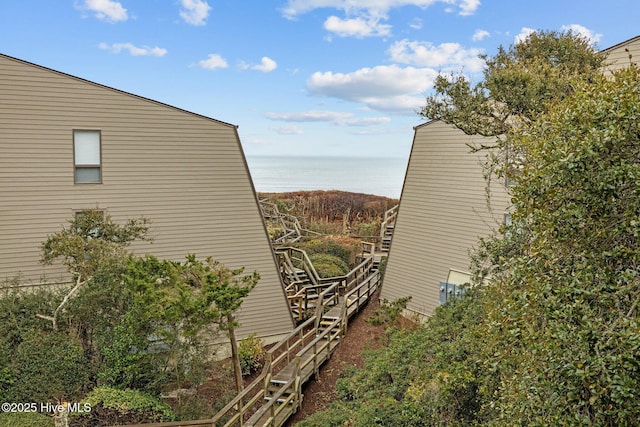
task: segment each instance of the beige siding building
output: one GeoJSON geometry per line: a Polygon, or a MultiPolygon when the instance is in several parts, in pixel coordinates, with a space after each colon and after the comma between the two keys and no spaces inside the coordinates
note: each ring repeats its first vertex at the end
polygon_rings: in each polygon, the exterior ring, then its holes
{"type": "Polygon", "coordinates": [[[603,50],[602,53],[606,55],[607,59],[606,63],[609,70],[616,70],[627,67],[632,63],[638,65],[640,60],[640,35],[603,50]]]}
{"type": "Polygon", "coordinates": [[[41,244],[48,235],[61,229],[76,212],[89,209],[103,209],[118,223],[143,215],[151,220],[152,243],[138,243],[132,247],[138,254],[151,253],[162,259],[183,260],[187,253],[195,253],[200,259],[210,256],[231,268],[244,267],[246,272],[258,271],[262,279],[244,303],[239,316],[241,337],[254,332],[268,341],[292,329],[293,323],[235,125],[222,122],[0,54],[0,283],[17,275],[26,283],[39,283],[45,277],[48,282],[69,279],[61,267],[44,267],[39,262],[41,244]]]}
{"type": "Polygon", "coordinates": [[[484,153],[472,154],[468,144],[474,145],[483,140],[476,137],[470,137],[454,127],[439,121],[432,121],[416,127],[412,149],[408,165],[380,298],[392,301],[407,296],[412,297],[407,310],[423,315],[431,315],[442,299],[469,279],[470,251],[477,244],[479,236],[487,236],[501,225],[507,212],[508,200],[503,182],[493,182],[490,188],[492,196],[489,205],[486,198],[487,184],[483,174],[484,153]]]}
{"type": "MultiPolygon", "coordinates": [[[[488,236],[504,222],[509,206],[509,199],[503,182],[492,182],[491,187],[491,203],[487,204],[487,183],[483,175],[482,154],[471,154],[468,145],[477,145],[481,138],[468,136],[455,127],[436,121],[417,126],[404,184],[381,294],[381,298],[392,300],[408,296],[412,297],[407,309],[421,315],[431,316],[436,307],[469,278],[470,252],[478,244],[479,238],[488,236]]],[[[636,64],[640,58],[640,35],[602,51],[607,57],[607,69],[619,69],[629,65],[629,55],[636,64]]],[[[485,144],[489,145],[493,142],[486,139],[485,144]]]]}

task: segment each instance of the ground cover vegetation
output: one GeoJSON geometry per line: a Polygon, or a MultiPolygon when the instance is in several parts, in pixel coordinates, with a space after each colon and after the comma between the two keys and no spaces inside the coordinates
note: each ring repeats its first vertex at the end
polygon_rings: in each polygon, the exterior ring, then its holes
{"type": "MultiPolygon", "coordinates": [[[[7,402],[89,402],[92,406],[91,413],[75,418],[74,425],[99,425],[114,422],[164,421],[210,415],[217,409],[209,402],[195,402],[197,396],[188,404],[170,406],[158,397],[175,389],[194,390],[205,381],[210,372],[213,353],[212,341],[232,333],[237,324],[232,316],[259,279],[258,274],[229,269],[211,259],[201,260],[189,253],[183,262],[161,260],[151,255],[135,256],[126,249],[128,245],[137,239],[148,239],[149,223],[141,218],[119,225],[99,211],[89,211],[75,217],[59,232],[49,236],[42,248],[43,262],[48,263],[60,260],[73,276],[73,287],[55,289],[45,288],[29,291],[6,287],[0,291],[0,396],[7,402]],[[188,407],[204,409],[203,413],[180,413],[188,407]]],[[[16,415],[5,413],[0,416],[0,424],[15,422],[16,415]]],[[[251,370],[251,350],[245,350],[245,369],[251,370]]]]}
{"type": "Polygon", "coordinates": [[[605,75],[600,67],[605,60],[583,39],[572,33],[540,32],[486,60],[485,81],[475,87],[461,78],[441,77],[437,85],[438,95],[429,99],[422,114],[458,125],[468,133],[497,136],[489,160],[494,172],[511,180],[511,223],[494,236],[482,240],[472,258],[476,284],[459,299],[447,302],[417,331],[390,331],[389,346],[366,353],[364,369],[347,371],[337,387],[339,398],[328,409],[300,423],[304,426],[357,426],[380,425],[433,426],[445,425],[530,426],[636,426],[640,415],[640,328],[639,302],[640,212],[640,71],[634,66],[605,75]]]}
{"type": "MultiPolygon", "coordinates": [[[[42,245],[42,261],[46,263],[61,262],[74,278],[70,288],[37,288],[32,291],[18,290],[19,279],[8,282],[0,293],[0,394],[5,400],[50,402],[79,401],[90,404],[93,410],[71,420],[74,426],[110,425],[122,423],[196,419],[211,416],[233,397],[235,381],[230,359],[211,362],[210,338],[223,335],[233,329],[235,321],[229,318],[258,280],[258,275],[229,270],[211,259],[201,260],[190,254],[180,263],[161,260],[151,256],[134,256],[127,247],[137,240],[150,240],[148,220],[140,218],[119,225],[99,211],[89,211],[73,218],[68,225],[49,237],[42,245]]],[[[382,197],[332,191],[280,195],[281,207],[297,215],[306,214],[312,227],[340,232],[333,235],[318,235],[297,244],[308,253],[322,278],[344,275],[355,264],[362,249],[359,239],[348,235],[351,229],[372,229],[364,235],[375,237],[385,210],[396,202],[382,197]]],[[[238,364],[246,383],[262,366],[266,349],[261,339],[252,335],[238,344],[238,364]]],[[[0,426],[52,426],[50,414],[4,413],[0,415],[0,426]]]]}
{"type": "Polygon", "coordinates": [[[298,218],[307,229],[328,235],[347,235],[369,237],[377,235],[385,211],[398,204],[398,200],[380,196],[334,190],[328,191],[316,190],[318,191],[302,191],[283,193],[260,193],[259,197],[264,198],[276,204],[280,212],[292,215],[298,218]]]}
{"type": "MultiPolygon", "coordinates": [[[[260,193],[259,197],[276,205],[279,211],[296,217],[304,228],[311,231],[301,241],[286,244],[305,251],[320,277],[326,278],[345,275],[357,264],[363,251],[362,241],[377,243],[380,236],[380,229],[386,211],[398,204],[398,200],[380,196],[340,191],[303,191],[284,193],[260,193]]],[[[275,236],[280,230],[270,230],[275,236]]]]}

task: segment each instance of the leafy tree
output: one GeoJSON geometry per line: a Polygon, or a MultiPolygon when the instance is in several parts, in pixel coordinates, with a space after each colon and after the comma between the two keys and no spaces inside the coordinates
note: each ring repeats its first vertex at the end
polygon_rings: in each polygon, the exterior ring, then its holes
{"type": "Polygon", "coordinates": [[[76,297],[79,291],[96,272],[113,272],[119,268],[119,264],[126,258],[126,247],[135,240],[150,240],[149,233],[149,221],[144,218],[130,220],[123,226],[116,224],[111,218],[103,212],[98,210],[88,210],[78,214],[69,222],[69,226],[48,237],[42,246],[42,263],[51,264],[57,260],[61,260],[62,264],[67,267],[73,277],[75,284],[54,311],[52,316],[39,314],[38,317],[51,321],[54,330],[58,330],[58,317],[63,308],[67,305],[72,298],[76,297]]]}
{"type": "Polygon", "coordinates": [[[507,122],[504,138],[516,152],[526,153],[526,161],[514,179],[512,222],[498,235],[485,239],[474,256],[476,275],[487,283],[468,290],[462,299],[441,306],[427,324],[414,332],[400,331],[392,336],[388,347],[366,354],[364,370],[354,370],[338,383],[339,400],[332,404],[328,413],[312,416],[301,425],[361,425],[437,425],[537,426],[560,425],[630,426],[638,424],[640,392],[640,240],[640,74],[640,70],[635,65],[606,77],[597,73],[571,81],[564,95],[542,101],[522,110],[536,112],[507,122]]]}
{"type": "Polygon", "coordinates": [[[605,59],[584,37],[572,32],[539,31],[528,35],[524,40],[505,49],[501,45],[494,56],[484,55],[485,67],[483,80],[475,84],[463,75],[439,75],[434,82],[435,94],[426,98],[426,104],[419,113],[422,117],[433,120],[440,120],[453,125],[469,135],[478,135],[497,138],[494,146],[481,146],[474,149],[497,148],[488,165],[500,174],[512,173],[504,168],[508,162],[515,167],[527,153],[515,151],[509,144],[508,132],[515,126],[532,122],[538,114],[545,112],[549,105],[571,96],[580,82],[591,82],[600,74],[605,59]]]}
{"type": "Polygon", "coordinates": [[[126,247],[136,239],[148,239],[148,220],[130,220],[122,227],[100,212],[89,211],[77,216],[61,231],[49,237],[43,245],[43,262],[49,263],[60,259],[77,281],[71,291],[55,292],[50,290],[29,294],[3,290],[0,297],[0,394],[28,400],[30,396],[45,401],[51,398],[75,398],[95,384],[99,384],[121,389],[127,388],[138,389],[156,395],[170,387],[189,387],[203,380],[205,364],[211,360],[207,345],[222,333],[232,336],[237,324],[233,315],[259,279],[258,273],[244,274],[242,269],[232,270],[211,259],[198,260],[195,255],[188,255],[183,262],[160,260],[152,256],[136,257],[126,247]],[[48,328],[38,317],[51,321],[48,328]],[[47,374],[36,382],[42,372],[47,374]]]}
{"type": "MultiPolygon", "coordinates": [[[[105,347],[105,356],[116,370],[102,376],[110,379],[109,384],[118,385],[126,384],[133,388],[146,388],[136,380],[146,381],[141,376],[124,382],[122,377],[136,371],[144,374],[150,371],[143,366],[159,362],[157,357],[161,357],[164,372],[170,374],[174,382],[180,382],[188,372],[192,376],[202,368],[204,345],[221,331],[230,336],[232,347],[236,345],[234,331],[238,324],[233,315],[250,291],[256,286],[259,276],[257,272],[243,275],[243,269],[231,270],[210,258],[203,262],[190,253],[183,263],[158,259],[149,255],[142,258],[130,257],[123,279],[131,300],[131,305],[124,322],[116,331],[121,331],[123,340],[121,348],[105,347]],[[149,336],[162,347],[159,355],[149,350],[149,336]],[[140,340],[147,342],[142,348],[140,340]],[[120,363],[128,359],[130,363],[120,363]]],[[[233,355],[237,363],[237,348],[233,355]]]]}
{"type": "Polygon", "coordinates": [[[495,424],[560,425],[636,425],[639,413],[637,402],[640,398],[640,316],[638,309],[640,294],[640,187],[637,180],[640,175],[640,70],[633,67],[574,86],[574,94],[553,106],[527,127],[514,129],[509,136],[515,146],[527,152],[527,160],[513,188],[513,222],[505,235],[504,240],[526,236],[523,247],[506,262],[497,267],[499,273],[487,288],[487,319],[483,327],[488,349],[487,362],[500,382],[490,403],[498,410],[495,424]]]}
{"type": "Polygon", "coordinates": [[[123,259],[124,250],[135,240],[151,240],[149,233],[149,220],[143,217],[129,220],[122,226],[114,222],[110,216],[99,210],[88,210],[77,214],[73,219],[69,221],[69,225],[58,232],[48,236],[46,241],[42,245],[42,263],[50,264],[59,259],[76,278],[80,277],[85,280],[92,275],[107,262],[114,258],[123,259]]]}

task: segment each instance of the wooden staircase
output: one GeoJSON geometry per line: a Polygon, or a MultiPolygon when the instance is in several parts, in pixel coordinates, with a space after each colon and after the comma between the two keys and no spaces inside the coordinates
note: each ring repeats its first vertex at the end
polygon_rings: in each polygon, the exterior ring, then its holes
{"type": "Polygon", "coordinates": [[[290,334],[268,351],[264,368],[260,377],[263,381],[262,394],[258,399],[255,389],[250,386],[218,413],[210,425],[215,426],[280,426],[299,409],[303,399],[302,387],[310,378],[318,375],[321,367],[330,357],[346,334],[349,319],[354,315],[368,302],[379,287],[380,276],[374,261],[373,252],[348,274],[335,280],[318,294],[317,304],[312,314],[290,334]],[[245,400],[249,403],[240,406],[245,400]],[[225,424],[220,421],[227,418],[225,424]]]}
{"type": "Polygon", "coordinates": [[[211,419],[134,425],[127,427],[171,427],[190,426],[194,427],[271,426],[282,426],[301,406],[303,399],[302,387],[310,378],[318,375],[321,368],[344,338],[349,320],[368,302],[380,286],[380,273],[375,267],[373,250],[356,268],[319,292],[316,307],[312,315],[300,324],[284,338],[268,350],[262,372],[258,377],[211,419]]]}
{"type": "Polygon", "coordinates": [[[346,334],[349,320],[368,302],[380,286],[380,255],[376,253],[376,244],[363,242],[363,252],[360,263],[346,275],[329,278],[320,278],[305,252],[299,249],[290,247],[279,247],[274,249],[288,300],[293,314],[298,322],[298,326],[284,338],[267,351],[262,373],[211,419],[175,422],[131,425],[126,427],[207,427],[281,426],[300,408],[303,400],[302,387],[312,376],[317,376],[321,367],[330,357],[346,334]]]}
{"type": "Polygon", "coordinates": [[[268,201],[262,198],[259,202],[262,215],[266,222],[270,222],[282,229],[282,233],[272,241],[275,244],[280,244],[293,243],[299,241],[304,237],[310,235],[319,235],[321,234],[302,227],[297,217],[281,212],[275,204],[268,201]]]}
{"type": "Polygon", "coordinates": [[[384,218],[380,230],[380,251],[385,253],[389,252],[391,241],[393,234],[395,226],[396,216],[397,218],[398,204],[385,212],[384,218]]]}

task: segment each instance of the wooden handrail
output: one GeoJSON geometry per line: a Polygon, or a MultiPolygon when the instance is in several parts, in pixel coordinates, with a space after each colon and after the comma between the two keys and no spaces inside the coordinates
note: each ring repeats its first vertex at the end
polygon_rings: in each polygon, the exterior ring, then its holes
{"type": "Polygon", "coordinates": [[[289,267],[293,269],[298,268],[304,270],[311,281],[316,286],[321,280],[319,276],[305,251],[294,247],[279,247],[275,250],[275,254],[285,258],[288,263],[289,267]],[[296,261],[300,264],[301,265],[296,265],[296,261]]]}
{"type": "MultiPolygon", "coordinates": [[[[302,398],[301,381],[304,369],[313,364],[312,370],[305,373],[305,377],[310,372],[317,375],[319,367],[329,356],[335,347],[335,341],[346,334],[349,317],[359,310],[361,305],[370,298],[377,288],[380,276],[378,271],[371,271],[374,264],[374,256],[373,252],[346,275],[329,278],[318,279],[316,284],[301,287],[290,298],[300,298],[310,291],[319,291],[314,314],[302,323],[267,351],[263,368],[259,376],[211,419],[180,422],[135,425],[142,427],[156,427],[187,426],[202,427],[217,426],[227,417],[224,427],[247,425],[245,420],[265,420],[262,425],[274,425],[283,421],[282,417],[276,418],[287,408],[300,407],[302,398]],[[276,390],[272,396],[267,396],[268,388],[274,376],[279,372],[279,367],[284,364],[288,365],[295,362],[294,372],[290,378],[276,390]],[[319,330],[325,307],[338,305],[341,294],[343,298],[339,311],[339,318],[330,318],[332,323],[323,324],[324,330],[319,330]],[[256,411],[252,411],[266,396],[270,399],[256,411]],[[320,353],[326,352],[321,361],[320,353]]],[[[295,260],[303,263],[309,261],[305,252],[294,248],[278,248],[293,268],[295,260]],[[297,258],[293,257],[294,251],[297,258]]],[[[288,292],[302,284],[294,282],[289,283],[288,292]]]]}
{"type": "MultiPolygon", "coordinates": [[[[262,373],[248,386],[217,413],[211,420],[211,425],[216,426],[230,411],[235,409],[237,412],[223,425],[226,427],[234,425],[237,421],[241,421],[238,425],[242,425],[244,416],[251,407],[258,401],[263,398],[263,381],[266,375],[265,364],[262,373]],[[246,397],[254,393],[252,396],[245,400],[246,397]],[[258,385],[262,386],[256,391],[258,385]]],[[[166,424],[161,425],[166,426],[166,424]]]]}
{"type": "Polygon", "coordinates": [[[298,373],[296,369],[288,381],[281,386],[265,405],[261,406],[252,416],[253,419],[260,420],[269,410],[270,416],[262,426],[268,426],[273,425],[273,422],[282,410],[297,397],[298,373]],[[289,395],[286,399],[282,399],[282,396],[293,386],[295,391],[289,395]],[[276,405],[275,403],[280,403],[280,405],[276,405]]]}
{"type": "Polygon", "coordinates": [[[322,234],[305,228],[300,224],[299,220],[296,216],[280,212],[276,204],[270,202],[266,199],[261,199],[259,202],[263,217],[267,219],[277,220],[285,231],[284,235],[274,240],[274,243],[293,242],[299,241],[303,236],[311,234],[320,235],[322,234]]]}
{"type": "Polygon", "coordinates": [[[384,216],[383,223],[389,223],[393,221],[395,221],[395,219],[397,215],[399,205],[395,205],[386,211],[385,210],[384,216]]]}
{"type": "Polygon", "coordinates": [[[341,332],[331,334],[333,329],[341,323],[343,319],[335,319],[323,332],[319,334],[310,342],[297,352],[295,357],[296,363],[296,367],[291,378],[278,389],[274,395],[270,396],[270,400],[253,415],[253,419],[261,419],[269,410],[270,414],[264,425],[271,425],[271,423],[289,403],[292,403],[295,397],[296,402],[300,402],[301,390],[301,385],[299,380],[302,370],[312,363],[315,363],[312,372],[317,373],[319,366],[324,360],[318,360],[318,356],[326,349],[330,352],[331,346],[341,332]],[[299,381],[286,399],[281,398],[295,383],[295,379],[299,381]],[[302,359],[308,352],[311,356],[302,360],[302,359]]]}

